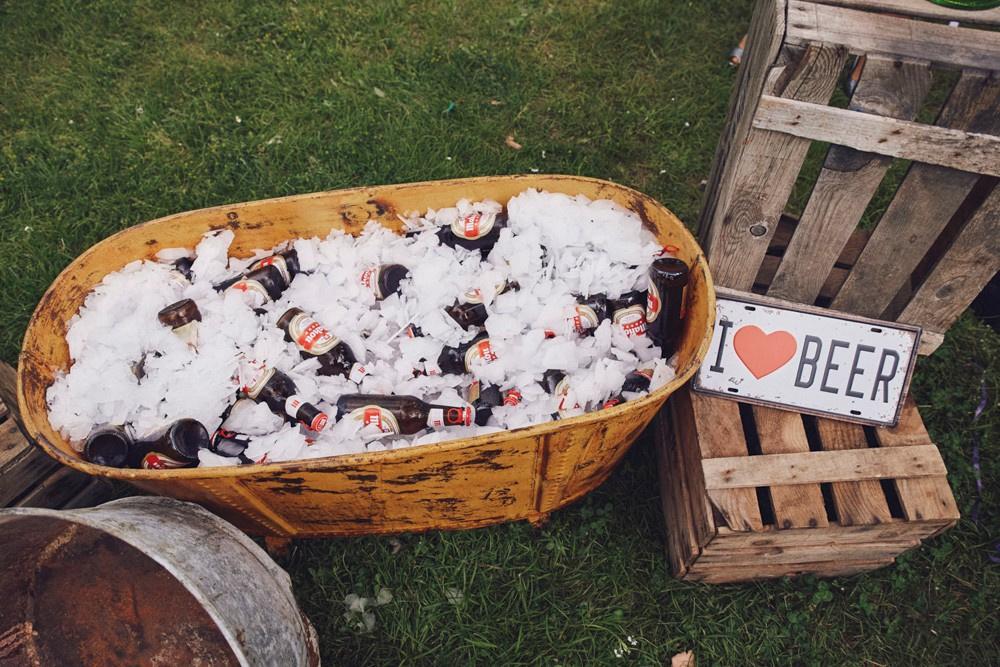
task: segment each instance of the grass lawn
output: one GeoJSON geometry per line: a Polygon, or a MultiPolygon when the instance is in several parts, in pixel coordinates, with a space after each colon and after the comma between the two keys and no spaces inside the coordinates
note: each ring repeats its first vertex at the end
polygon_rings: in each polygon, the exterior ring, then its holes
{"type": "MultiPolygon", "coordinates": [[[[535,170],[610,178],[652,194],[690,223],[695,220],[734,74],[723,57],[749,24],[749,1],[608,0],[487,2],[428,1],[183,3],[9,0],[0,5],[0,280],[0,357],[14,363],[30,312],[56,273],[87,247],[117,230],[158,216],[205,206],[350,186],[535,170]],[[518,151],[504,145],[509,133],[524,147],[518,151]]],[[[928,426],[941,448],[965,519],[956,528],[888,568],[865,576],[828,581],[809,579],[718,588],[678,583],[667,572],[652,448],[641,441],[603,487],[538,530],[521,523],[461,533],[297,542],[286,560],[303,607],[318,629],[326,664],[664,664],[673,653],[693,648],[703,664],[1000,664],[1000,565],[989,562],[1000,534],[1000,409],[1000,336],[966,314],[934,357],[920,361],[913,388],[928,426]],[[344,619],[343,597],[351,592],[373,597],[380,586],[392,590],[393,601],[377,609],[374,632],[362,632],[344,619]],[[969,520],[976,495],[971,453],[973,436],[981,438],[983,491],[979,524],[969,520]],[[990,396],[985,413],[971,423],[983,380],[990,396]]]]}

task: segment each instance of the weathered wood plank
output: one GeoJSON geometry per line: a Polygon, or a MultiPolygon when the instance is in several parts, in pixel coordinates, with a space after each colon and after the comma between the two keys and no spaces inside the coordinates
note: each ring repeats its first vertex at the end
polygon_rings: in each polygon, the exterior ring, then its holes
{"type": "MultiPolygon", "coordinates": [[[[883,316],[895,295],[899,293],[978,180],[979,175],[923,163],[915,163],[911,167],[831,307],[835,309],[876,317],[883,316]]],[[[937,120],[937,125],[975,132],[1000,134],[1000,80],[979,71],[964,71],[937,120]]]]}
{"type": "MultiPolygon", "coordinates": [[[[892,518],[885,495],[879,482],[875,480],[860,480],[862,481],[837,482],[831,483],[831,491],[839,523],[843,525],[874,524],[889,522],[892,518]]],[[[823,418],[815,420],[824,451],[863,450],[868,448],[863,426],[823,418]]]]}
{"type": "MultiPolygon", "coordinates": [[[[853,266],[860,256],[868,241],[871,231],[859,228],[855,228],[837,259],[836,264],[848,267],[853,266]]],[[[771,240],[768,249],[768,255],[781,256],[787,248],[795,231],[798,221],[789,214],[783,214],[779,222],[778,228],[771,240]]]]}
{"type": "Polygon", "coordinates": [[[8,419],[0,425],[0,506],[7,505],[22,495],[39,481],[57,469],[59,464],[25,439],[13,419],[8,419]]]}
{"type": "MultiPolygon", "coordinates": [[[[752,486],[767,486],[772,503],[776,524],[785,529],[824,526],[829,525],[821,489],[818,484],[796,484],[791,486],[783,485],[780,474],[772,476],[764,475],[764,482],[752,486]]],[[[748,461],[769,459],[767,455],[792,455],[811,456],[801,414],[760,406],[753,406],[753,414],[761,450],[765,456],[744,457],[748,461]]],[[[715,459],[732,461],[736,459],[715,459]]]]}
{"type": "Polygon", "coordinates": [[[686,388],[681,388],[670,398],[671,414],[676,440],[677,463],[680,467],[684,503],[681,509],[693,530],[690,540],[696,552],[711,539],[715,536],[716,528],[712,510],[707,496],[701,469],[699,444],[701,440],[701,434],[692,403],[692,392],[686,388]]]}
{"type": "Polygon", "coordinates": [[[656,418],[654,443],[656,448],[662,510],[664,514],[666,550],[671,569],[675,576],[683,577],[699,550],[694,534],[695,530],[692,519],[686,508],[690,500],[685,497],[686,486],[683,479],[684,471],[678,456],[677,430],[671,432],[670,423],[667,413],[671,408],[666,408],[656,418]]]}
{"type": "MultiPolygon", "coordinates": [[[[794,44],[823,43],[840,45],[857,54],[879,53],[955,66],[995,70],[1000,69],[1000,33],[915,20],[908,18],[813,3],[800,0],[790,0],[788,6],[786,41],[794,44]]],[[[925,4],[911,1],[912,5],[925,4]]]]}
{"type": "MultiPolygon", "coordinates": [[[[827,276],[820,289],[819,296],[826,299],[831,299],[835,297],[849,276],[850,269],[834,267],[827,276]]],[[[780,265],[781,258],[767,254],[763,260],[759,271],[754,281],[754,285],[766,288],[770,285],[780,265]]]]}
{"type": "Polygon", "coordinates": [[[62,509],[73,509],[87,507],[92,507],[103,503],[111,499],[115,493],[112,485],[108,480],[96,478],[90,478],[89,483],[85,486],[76,494],[70,498],[62,505],[62,509]]]}
{"type": "Polygon", "coordinates": [[[61,467],[36,485],[24,496],[14,504],[18,507],[32,507],[59,508],[76,496],[91,482],[93,478],[81,472],[65,467],[61,467]]]}
{"type": "MultiPolygon", "coordinates": [[[[703,458],[711,458],[737,456],[749,456],[737,402],[714,398],[695,392],[689,393],[695,420],[698,425],[700,451],[703,458]]],[[[732,489],[708,492],[711,502],[726,520],[726,525],[731,529],[741,531],[761,530],[763,526],[755,489],[732,489]]]]}
{"type": "Polygon", "coordinates": [[[894,563],[893,558],[878,560],[844,561],[832,561],[806,562],[790,564],[753,564],[740,566],[708,564],[701,566],[696,562],[684,580],[715,584],[741,582],[757,579],[792,577],[804,574],[811,574],[818,577],[831,577],[846,576],[876,569],[894,563]]]}
{"type": "Polygon", "coordinates": [[[4,406],[4,411],[6,415],[11,416],[20,422],[19,412],[16,394],[16,370],[12,367],[4,362],[0,361],[0,401],[4,406]]]}
{"type": "Polygon", "coordinates": [[[915,324],[937,331],[946,331],[957,318],[968,306],[1000,268],[1000,188],[995,188],[959,233],[943,257],[923,282],[899,317],[899,321],[915,324]]]}
{"type": "MultiPolygon", "coordinates": [[[[768,290],[769,295],[806,303],[815,301],[842,251],[892,162],[891,158],[835,145],[830,148],[805,209],[785,252],[777,272],[768,290]]],[[[929,67],[921,64],[905,63],[870,55],[849,106],[850,110],[909,120],[915,117],[929,89],[931,78],[929,67]]]]}
{"type": "Polygon", "coordinates": [[[785,564],[793,565],[798,563],[828,560],[859,561],[891,559],[903,552],[920,544],[917,538],[904,543],[881,543],[849,544],[833,543],[816,546],[800,546],[753,548],[734,551],[720,550],[715,548],[715,543],[708,546],[698,558],[696,568],[714,565],[720,566],[755,563],[764,565],[785,564]]]}
{"type": "Polygon", "coordinates": [[[946,525],[947,521],[915,521],[892,519],[891,521],[879,524],[844,526],[832,521],[828,527],[793,529],[779,529],[768,526],[762,531],[750,533],[733,531],[720,527],[718,536],[712,543],[712,548],[740,550],[746,548],[796,545],[807,546],[820,546],[833,543],[844,544],[889,543],[908,544],[946,525]]]}
{"type": "Polygon", "coordinates": [[[859,150],[1000,177],[1000,138],[990,135],[967,132],[895,119],[811,103],[763,95],[753,122],[755,128],[788,134],[797,137],[847,146],[859,150]]]}
{"type": "Polygon", "coordinates": [[[703,460],[706,489],[720,489],[763,486],[769,484],[795,485],[846,481],[888,479],[900,477],[934,477],[946,474],[946,469],[937,448],[931,444],[905,447],[834,451],[822,451],[713,459],[703,460]]]}
{"type": "MultiPolygon", "coordinates": [[[[955,522],[961,517],[946,476],[939,477],[909,479],[899,477],[894,482],[906,520],[916,521],[941,519],[950,522],[955,522]]],[[[930,444],[931,440],[922,420],[912,396],[908,396],[904,402],[898,425],[893,428],[881,428],[874,430],[879,443],[882,447],[903,447],[930,444]]]]}
{"type": "Polygon", "coordinates": [[[1000,9],[979,10],[974,12],[946,7],[928,2],[916,2],[912,0],[812,0],[819,4],[839,6],[855,9],[901,14],[919,17],[959,21],[964,23],[1000,24],[1000,9]]]}
{"type": "MultiPolygon", "coordinates": [[[[809,141],[783,133],[752,130],[748,135],[740,157],[729,177],[731,190],[709,219],[703,238],[714,280],[717,284],[746,290],[750,289],[794,184],[809,146],[809,141]]],[[[825,103],[829,101],[846,59],[846,53],[841,49],[824,45],[813,45],[794,55],[795,61],[786,67],[780,81],[776,83],[775,93],[791,99],[825,103]]]]}
{"type": "Polygon", "coordinates": [[[748,34],[742,63],[729,102],[726,125],[717,145],[697,229],[703,236],[710,228],[717,212],[725,211],[732,193],[733,175],[741,157],[757,102],[763,90],[768,70],[777,59],[783,35],[786,8],[784,0],[757,0],[748,34]]]}

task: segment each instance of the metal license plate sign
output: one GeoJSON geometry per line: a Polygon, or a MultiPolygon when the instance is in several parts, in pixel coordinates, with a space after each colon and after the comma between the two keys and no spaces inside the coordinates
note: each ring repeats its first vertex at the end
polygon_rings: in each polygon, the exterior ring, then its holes
{"type": "Polygon", "coordinates": [[[897,423],[901,404],[909,385],[921,331],[918,327],[863,318],[720,288],[717,294],[717,314],[712,343],[693,384],[694,390],[737,400],[877,426],[893,426],[897,423]]]}

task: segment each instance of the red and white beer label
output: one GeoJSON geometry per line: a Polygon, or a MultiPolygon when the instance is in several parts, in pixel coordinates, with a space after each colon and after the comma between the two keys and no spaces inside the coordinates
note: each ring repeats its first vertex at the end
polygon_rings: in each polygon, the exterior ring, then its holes
{"type": "Polygon", "coordinates": [[[264,387],[274,374],[276,369],[252,362],[240,366],[240,380],[243,393],[252,399],[256,399],[264,387]]]}
{"type": "Polygon", "coordinates": [[[166,469],[181,468],[189,466],[191,464],[177,460],[157,452],[149,452],[141,459],[140,467],[144,469],[166,469]]]}
{"type": "Polygon", "coordinates": [[[270,296],[265,287],[257,280],[243,278],[232,285],[227,290],[233,290],[248,295],[257,295],[263,299],[262,304],[271,300],[270,296]]]}
{"type": "Polygon", "coordinates": [[[651,323],[655,321],[661,312],[662,307],[661,296],[654,281],[650,279],[647,294],[646,319],[647,323],[651,323]]]}
{"type": "Polygon", "coordinates": [[[640,305],[636,304],[622,309],[616,310],[613,315],[613,322],[621,326],[626,335],[630,337],[634,337],[644,335],[646,331],[646,324],[645,309],[640,305]]]}
{"type": "Polygon", "coordinates": [[[488,338],[469,347],[465,354],[465,363],[466,371],[471,372],[475,359],[483,359],[486,363],[490,363],[494,361],[498,358],[494,351],[488,338]]]}
{"type": "MultiPolygon", "coordinates": [[[[463,295],[463,299],[466,303],[477,304],[484,302],[482,291],[478,287],[465,292],[463,295]]],[[[494,296],[501,294],[507,286],[507,281],[505,279],[495,285],[495,289],[494,296]]]]}
{"type": "Polygon", "coordinates": [[[196,320],[192,321],[171,330],[176,335],[192,349],[196,349],[198,344],[198,326],[200,322],[196,320]]]}
{"type": "Polygon", "coordinates": [[[613,407],[622,403],[623,402],[619,396],[613,396],[605,401],[602,407],[605,409],[613,407]]]}
{"type": "Polygon", "coordinates": [[[348,378],[357,384],[360,384],[364,377],[368,375],[369,371],[362,364],[355,362],[352,366],[349,373],[348,378]]]}
{"type": "Polygon", "coordinates": [[[467,426],[472,424],[472,408],[469,406],[460,407],[456,406],[455,407],[439,408],[431,408],[428,414],[427,425],[431,428],[440,428],[451,425],[462,425],[467,426]]]}
{"type": "Polygon", "coordinates": [[[493,228],[495,224],[497,213],[493,212],[475,212],[466,216],[461,216],[451,224],[451,229],[454,234],[459,237],[468,240],[476,240],[488,234],[493,228]]]}
{"type": "Polygon", "coordinates": [[[506,406],[515,406],[521,403],[522,399],[522,394],[516,389],[509,389],[504,395],[503,404],[506,406]]]}
{"type": "Polygon", "coordinates": [[[332,349],[340,343],[339,339],[333,336],[327,328],[310,316],[304,313],[299,313],[288,322],[288,333],[299,349],[313,355],[321,355],[332,349]]]}
{"type": "Polygon", "coordinates": [[[385,298],[379,288],[379,279],[381,271],[381,266],[375,265],[362,271],[359,277],[359,281],[361,285],[372,292],[378,300],[385,298]]]}
{"type": "Polygon", "coordinates": [[[582,334],[589,330],[597,327],[599,323],[599,319],[595,311],[590,306],[579,304],[574,307],[573,314],[567,318],[577,333],[582,334]]]}
{"type": "Polygon", "coordinates": [[[306,401],[300,396],[292,394],[285,400],[285,412],[294,419],[297,419],[297,415],[298,411],[306,401]]]}
{"type": "Polygon", "coordinates": [[[291,276],[286,261],[284,257],[276,254],[258,260],[249,267],[251,271],[267,266],[273,266],[278,269],[286,286],[290,285],[291,281],[291,276]]]}
{"type": "Polygon", "coordinates": [[[568,377],[564,377],[556,386],[553,394],[559,399],[558,410],[560,416],[563,417],[571,416],[569,411],[579,410],[581,407],[579,403],[574,401],[572,405],[568,404],[569,399],[570,387],[568,377]]]}
{"type": "Polygon", "coordinates": [[[654,370],[650,368],[643,368],[635,370],[636,373],[643,376],[647,378],[651,381],[654,373],[654,370]]]}
{"type": "Polygon", "coordinates": [[[361,427],[375,426],[384,434],[398,435],[400,431],[397,419],[391,412],[376,405],[368,405],[354,410],[347,416],[350,418],[361,423],[361,427]]]}

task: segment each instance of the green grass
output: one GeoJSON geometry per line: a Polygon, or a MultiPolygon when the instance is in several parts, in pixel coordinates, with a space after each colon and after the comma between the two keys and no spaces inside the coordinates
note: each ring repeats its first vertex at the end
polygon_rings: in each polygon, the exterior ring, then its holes
{"type": "MultiPolygon", "coordinates": [[[[695,220],[734,74],[723,58],[749,23],[749,3],[724,1],[436,2],[378,1],[346,6],[318,3],[11,2],[0,6],[0,303],[0,357],[13,362],[32,308],[58,271],[91,244],[124,227],[162,215],[209,205],[357,185],[529,171],[576,173],[613,179],[650,193],[690,222],[695,220]],[[519,152],[503,145],[508,133],[525,147],[519,152]]],[[[397,554],[389,537],[297,542],[286,560],[303,607],[319,631],[327,664],[663,664],[675,652],[693,648],[703,664],[987,664],[1000,662],[1000,575],[987,556],[1000,532],[997,459],[1000,455],[1000,337],[966,315],[934,357],[920,362],[913,387],[929,428],[941,446],[963,514],[968,517],[975,495],[970,449],[972,413],[985,372],[992,401],[975,428],[981,433],[985,490],[981,525],[965,519],[953,530],[880,572],[831,582],[808,579],[716,588],[678,583],[667,573],[651,446],[643,440],[604,486],[539,530],[520,524],[459,533],[404,536],[397,554]],[[371,635],[355,630],[343,618],[345,594],[373,596],[381,585],[393,590],[394,600],[376,610],[377,626],[371,635]],[[463,592],[461,604],[448,602],[449,588],[463,592]]]]}

